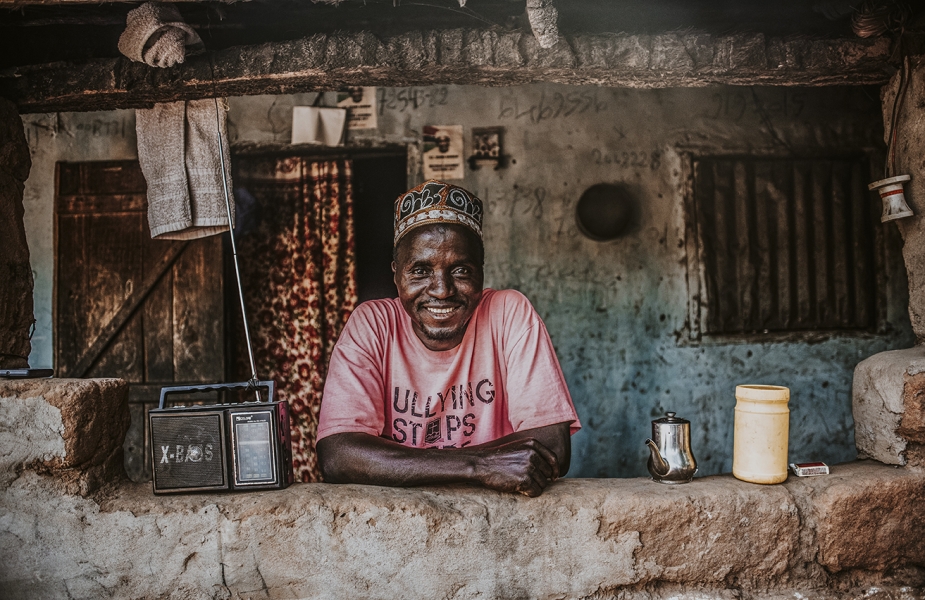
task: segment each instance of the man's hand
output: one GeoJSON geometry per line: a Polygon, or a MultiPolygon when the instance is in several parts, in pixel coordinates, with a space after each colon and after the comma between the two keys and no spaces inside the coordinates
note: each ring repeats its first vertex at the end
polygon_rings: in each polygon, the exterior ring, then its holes
{"type": "Polygon", "coordinates": [[[507,492],[518,492],[531,497],[539,496],[550,483],[559,477],[558,457],[533,437],[511,441],[496,447],[485,449],[476,469],[477,475],[484,486],[489,488],[507,492]]]}
{"type": "Polygon", "coordinates": [[[453,483],[475,483],[500,491],[521,493],[533,497],[538,496],[554,480],[568,471],[570,456],[569,422],[516,432],[487,444],[465,448],[423,449],[406,447],[383,438],[363,433],[341,433],[319,440],[317,447],[320,467],[326,481],[333,483],[355,483],[401,487],[453,483]]]}

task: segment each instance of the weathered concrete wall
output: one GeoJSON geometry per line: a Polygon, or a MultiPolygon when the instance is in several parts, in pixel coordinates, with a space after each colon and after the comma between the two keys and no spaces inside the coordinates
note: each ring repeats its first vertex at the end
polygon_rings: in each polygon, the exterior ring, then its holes
{"type": "Polygon", "coordinates": [[[22,120],[33,166],[25,185],[24,195],[25,213],[24,218],[26,233],[31,251],[31,263],[34,274],[34,306],[36,330],[32,340],[31,366],[38,368],[52,368],[54,359],[53,330],[54,252],[54,216],[55,166],[58,161],[79,161],[135,159],[137,155],[133,110],[102,113],[44,114],[23,115],[22,120]]]}
{"type": "Polygon", "coordinates": [[[29,335],[33,320],[32,296],[33,292],[33,276],[29,259],[29,251],[23,223],[23,189],[30,170],[29,154],[20,120],[15,105],[0,97],[0,228],[3,232],[0,236],[0,368],[27,368],[30,349],[29,335]]]}
{"type": "MultiPolygon", "coordinates": [[[[743,383],[781,384],[791,387],[791,460],[841,462],[855,458],[851,397],[852,370],[858,362],[877,352],[911,345],[902,265],[895,253],[887,262],[886,315],[888,334],[827,335],[804,341],[758,336],[721,341],[690,342],[688,332],[688,291],[680,153],[687,148],[705,153],[813,151],[876,148],[883,143],[877,92],[864,88],[734,88],[636,90],[549,85],[502,88],[451,86],[379,89],[379,130],[350,133],[351,144],[420,143],[423,125],[463,125],[468,152],[472,127],[503,126],[510,165],[502,170],[467,171],[462,183],[486,200],[487,283],[493,287],[514,287],[526,292],[546,320],[585,428],[573,438],[572,476],[644,476],[651,419],[670,409],[692,421],[694,451],[704,475],[731,471],[734,386],[743,383]],[[591,242],[578,232],[574,219],[575,204],[586,187],[603,182],[627,184],[640,204],[640,221],[627,236],[610,243],[591,242]]],[[[57,156],[72,159],[134,158],[132,112],[24,116],[36,165],[27,184],[27,227],[37,275],[36,306],[40,326],[34,351],[50,361],[53,163],[57,156]]],[[[311,104],[315,94],[292,96],[251,96],[231,99],[230,129],[237,142],[289,142],[292,104],[311,104]]]]}
{"type": "Polygon", "coordinates": [[[108,456],[121,448],[120,430],[124,435],[125,385],[115,380],[49,380],[0,386],[0,526],[0,596],[6,599],[87,598],[451,598],[457,600],[481,598],[609,598],[657,600],[663,598],[923,598],[925,571],[925,472],[860,462],[834,466],[832,476],[790,480],[783,485],[761,486],[722,476],[699,478],[689,485],[665,486],[646,479],[559,481],[536,499],[461,486],[406,489],[353,485],[299,484],[282,491],[227,495],[152,496],[150,485],[115,480],[97,491],[66,485],[92,463],[81,456],[108,456]]]}

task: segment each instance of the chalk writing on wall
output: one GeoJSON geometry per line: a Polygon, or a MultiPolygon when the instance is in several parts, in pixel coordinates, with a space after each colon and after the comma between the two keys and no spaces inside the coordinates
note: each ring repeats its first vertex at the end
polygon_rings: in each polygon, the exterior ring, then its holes
{"type": "Polygon", "coordinates": [[[612,294],[623,286],[622,279],[614,270],[601,267],[591,262],[582,262],[570,261],[565,263],[552,261],[541,264],[533,264],[500,260],[491,262],[492,276],[504,280],[505,285],[524,291],[531,291],[544,295],[543,289],[550,286],[552,281],[558,291],[568,290],[595,291],[604,295],[612,294]]]}
{"type": "Polygon", "coordinates": [[[446,105],[449,97],[449,91],[447,87],[422,88],[414,87],[410,88],[378,88],[378,111],[381,116],[386,109],[401,112],[409,110],[415,110],[425,107],[432,107],[446,105]]]}
{"type": "Polygon", "coordinates": [[[533,218],[539,220],[543,218],[547,196],[547,189],[541,186],[537,187],[515,185],[512,189],[500,191],[497,195],[483,199],[489,212],[509,217],[514,217],[518,215],[528,215],[533,218]]]}
{"type": "Polygon", "coordinates": [[[34,121],[24,120],[24,131],[27,143],[33,152],[38,145],[40,140],[43,135],[49,135],[54,136],[57,132],[57,127],[54,121],[49,122],[44,119],[34,121]]]}
{"type": "Polygon", "coordinates": [[[774,91],[770,93],[752,94],[742,91],[730,91],[714,93],[710,98],[710,102],[705,114],[707,118],[715,120],[723,119],[738,122],[747,114],[761,115],[761,112],[796,118],[800,116],[806,105],[806,92],[774,91]]]}
{"type": "Polygon", "coordinates": [[[659,151],[654,151],[648,152],[637,149],[628,151],[612,151],[597,149],[592,149],[592,162],[598,165],[612,165],[621,168],[632,168],[656,170],[661,166],[661,155],[659,151]]]}
{"type": "Polygon", "coordinates": [[[579,234],[576,223],[574,209],[575,199],[569,196],[561,198],[559,216],[554,219],[556,226],[555,237],[557,241],[563,238],[569,240],[577,238],[579,234]]]}
{"type": "Polygon", "coordinates": [[[125,138],[127,130],[131,131],[131,126],[126,123],[127,119],[114,119],[110,120],[98,119],[94,119],[89,121],[76,123],[75,129],[80,133],[94,137],[116,137],[125,138]]]}
{"type": "Polygon", "coordinates": [[[566,93],[556,92],[548,95],[544,90],[536,102],[515,96],[505,96],[500,98],[498,120],[525,120],[534,124],[546,120],[562,118],[589,113],[599,113],[607,110],[608,105],[606,101],[599,99],[597,91],[578,91],[566,93]]]}
{"type": "Polygon", "coordinates": [[[58,114],[53,114],[48,117],[39,116],[32,120],[23,119],[23,124],[27,143],[33,148],[40,144],[43,137],[55,137],[61,132],[72,133],[76,132],[76,136],[81,137],[110,138],[126,138],[134,135],[134,121],[129,117],[123,117],[83,119],[69,119],[58,114]]]}
{"type": "Polygon", "coordinates": [[[545,220],[551,223],[553,240],[566,239],[570,240],[578,237],[579,233],[575,225],[574,206],[576,199],[571,194],[559,195],[552,193],[542,186],[527,186],[516,184],[511,188],[495,192],[486,189],[481,196],[488,212],[493,215],[519,220],[525,219],[538,221],[545,220]]]}

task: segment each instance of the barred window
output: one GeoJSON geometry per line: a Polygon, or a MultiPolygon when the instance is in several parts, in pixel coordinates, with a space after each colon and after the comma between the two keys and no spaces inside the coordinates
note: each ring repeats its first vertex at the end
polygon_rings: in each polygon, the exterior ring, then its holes
{"type": "Polygon", "coordinates": [[[825,330],[868,330],[876,327],[874,218],[866,189],[871,170],[868,157],[809,159],[781,159],[758,157],[694,157],[692,161],[692,215],[696,221],[693,232],[699,242],[699,331],[705,334],[825,330]]]}

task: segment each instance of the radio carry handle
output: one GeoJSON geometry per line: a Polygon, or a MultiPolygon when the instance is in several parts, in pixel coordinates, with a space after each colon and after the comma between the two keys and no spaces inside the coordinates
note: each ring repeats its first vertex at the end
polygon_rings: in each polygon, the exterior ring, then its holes
{"type": "Polygon", "coordinates": [[[266,388],[268,391],[268,403],[274,402],[275,390],[275,382],[271,380],[268,381],[254,381],[227,383],[203,384],[163,387],[160,394],[159,409],[164,409],[166,397],[170,394],[189,393],[202,393],[212,391],[216,391],[236,389],[245,389],[266,388]]]}

